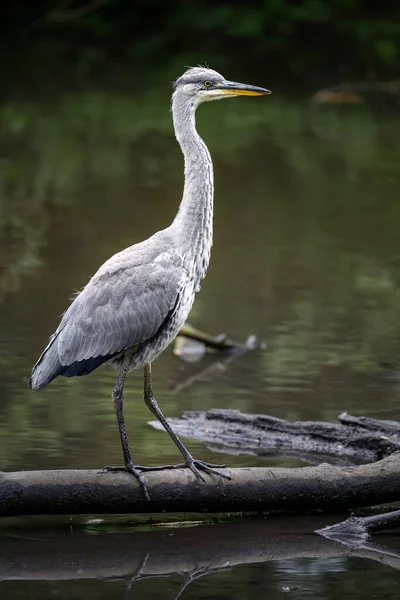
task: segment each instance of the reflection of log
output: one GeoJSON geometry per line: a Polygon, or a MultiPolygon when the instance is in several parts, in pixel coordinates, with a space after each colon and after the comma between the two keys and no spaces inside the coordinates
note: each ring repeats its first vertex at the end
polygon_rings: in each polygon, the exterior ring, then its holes
{"type": "Polygon", "coordinates": [[[98,471],[30,471],[11,473],[1,473],[0,478],[0,516],[35,514],[67,514],[153,512],[171,511],[186,512],[217,512],[275,510],[305,512],[316,509],[331,511],[396,501],[400,495],[400,454],[395,454],[377,463],[353,467],[333,467],[324,463],[318,466],[299,468],[239,468],[231,470],[232,480],[227,480],[214,476],[206,476],[206,482],[199,482],[188,469],[162,470],[144,474],[152,501],[146,501],[137,480],[127,473],[113,473],[98,471]]]}
{"type": "MultiPolygon", "coordinates": [[[[377,461],[400,449],[400,423],[393,421],[382,421],[361,417],[355,417],[344,413],[338,416],[339,422],[292,422],[265,415],[244,414],[237,410],[212,409],[208,411],[198,411],[186,412],[179,418],[171,418],[169,421],[178,435],[199,440],[209,445],[212,449],[234,454],[245,453],[261,456],[279,456],[292,457],[314,463],[326,460],[335,464],[361,464],[377,461]]],[[[162,429],[158,421],[150,423],[157,429],[162,429]]]]}
{"type": "MultiPolygon", "coordinates": [[[[205,574],[213,569],[292,558],[327,558],[350,555],[357,556],[359,551],[352,551],[342,545],[312,534],[313,530],[326,523],[326,519],[305,517],[301,520],[292,518],[280,519],[254,520],[186,528],[175,528],[166,530],[136,531],[132,534],[112,534],[91,536],[78,531],[59,533],[54,532],[49,536],[37,529],[31,532],[25,528],[21,538],[16,535],[2,538],[0,546],[0,580],[63,580],[86,579],[127,579],[138,573],[139,578],[165,576],[175,573],[184,574],[204,570],[205,574]]],[[[362,551],[362,556],[382,562],[396,568],[400,568],[400,561],[394,551],[390,554],[378,551],[362,551]]]]}
{"type": "Polygon", "coordinates": [[[175,392],[181,391],[192,384],[197,380],[202,378],[206,373],[210,374],[214,377],[218,377],[218,372],[224,371],[233,361],[244,353],[236,349],[234,350],[229,350],[215,354],[211,354],[205,355],[202,359],[191,364],[187,363],[186,367],[177,373],[169,382],[169,389],[175,392]]]}

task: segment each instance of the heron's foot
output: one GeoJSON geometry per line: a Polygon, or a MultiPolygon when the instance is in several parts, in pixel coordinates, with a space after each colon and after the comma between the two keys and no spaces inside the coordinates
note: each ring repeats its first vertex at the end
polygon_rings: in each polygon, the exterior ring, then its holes
{"type": "Polygon", "coordinates": [[[150,497],[146,483],[142,476],[141,472],[145,469],[139,466],[134,466],[133,463],[128,463],[124,466],[105,466],[102,470],[113,472],[118,472],[122,471],[127,472],[133,475],[138,481],[142,488],[146,500],[150,501],[150,497]]]}
{"type": "Polygon", "coordinates": [[[217,475],[226,479],[231,480],[232,478],[230,474],[223,473],[218,470],[221,469],[226,469],[228,465],[222,465],[207,463],[201,460],[194,458],[189,452],[186,458],[185,457],[185,462],[177,465],[173,465],[173,468],[189,468],[195,475],[199,480],[206,481],[201,471],[211,474],[217,475]]]}

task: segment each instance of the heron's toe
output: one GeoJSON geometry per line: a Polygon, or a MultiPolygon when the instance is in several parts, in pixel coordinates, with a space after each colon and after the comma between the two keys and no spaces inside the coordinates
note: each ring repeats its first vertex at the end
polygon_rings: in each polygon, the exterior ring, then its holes
{"type": "Polygon", "coordinates": [[[231,480],[231,475],[226,473],[222,473],[219,469],[223,469],[227,468],[226,465],[220,465],[204,462],[191,456],[185,461],[185,465],[190,468],[197,477],[203,481],[205,481],[204,477],[200,471],[203,471],[209,474],[213,475],[217,475],[226,479],[231,480]]]}
{"type": "Polygon", "coordinates": [[[118,472],[123,471],[132,474],[138,481],[142,489],[145,496],[146,500],[150,501],[150,497],[146,483],[142,476],[141,472],[140,467],[135,467],[132,462],[124,466],[105,466],[102,471],[118,472]]]}

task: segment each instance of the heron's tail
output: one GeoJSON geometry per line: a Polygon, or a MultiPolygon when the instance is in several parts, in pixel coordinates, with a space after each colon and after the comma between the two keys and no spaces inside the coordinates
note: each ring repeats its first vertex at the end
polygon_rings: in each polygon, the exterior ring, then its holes
{"type": "Polygon", "coordinates": [[[52,337],[48,345],[33,368],[30,380],[29,381],[29,385],[32,389],[37,390],[45,386],[53,380],[54,378],[63,373],[66,367],[62,365],[59,359],[56,339],[58,334],[52,335],[52,337]]]}
{"type": "Polygon", "coordinates": [[[79,361],[73,361],[67,365],[62,365],[58,352],[58,345],[57,340],[59,332],[58,330],[52,337],[48,345],[33,368],[29,383],[30,389],[38,390],[50,383],[53,379],[59,375],[66,377],[70,377],[86,375],[90,373],[98,367],[115,356],[109,355],[93,357],[79,361]]]}

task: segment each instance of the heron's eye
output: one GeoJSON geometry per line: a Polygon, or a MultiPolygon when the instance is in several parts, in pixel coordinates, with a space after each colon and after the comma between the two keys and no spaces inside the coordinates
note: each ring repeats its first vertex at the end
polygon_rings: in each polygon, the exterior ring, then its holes
{"type": "Polygon", "coordinates": [[[204,85],[205,87],[209,87],[212,86],[212,82],[208,80],[206,81],[204,81],[204,85]]]}

